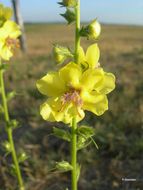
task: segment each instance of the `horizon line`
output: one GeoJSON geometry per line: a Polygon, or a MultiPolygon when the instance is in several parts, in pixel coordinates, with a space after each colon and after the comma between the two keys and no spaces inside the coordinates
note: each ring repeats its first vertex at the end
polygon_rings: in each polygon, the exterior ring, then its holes
{"type": "MultiPolygon", "coordinates": [[[[24,24],[67,24],[65,22],[59,21],[24,21],[24,24]]],[[[124,23],[120,23],[110,22],[112,23],[108,22],[99,22],[103,25],[108,25],[123,26],[134,26],[143,27],[143,24],[138,24],[124,23]]],[[[82,21],[81,24],[86,24],[89,22],[85,21],[82,21]]]]}

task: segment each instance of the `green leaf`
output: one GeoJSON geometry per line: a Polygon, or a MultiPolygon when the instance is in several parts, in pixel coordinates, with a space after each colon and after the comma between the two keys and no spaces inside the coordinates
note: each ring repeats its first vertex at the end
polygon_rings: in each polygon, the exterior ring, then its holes
{"type": "Polygon", "coordinates": [[[81,165],[77,164],[77,182],[79,180],[81,168],[81,165]]]}
{"type": "Polygon", "coordinates": [[[93,128],[92,127],[84,126],[80,126],[77,130],[77,132],[78,134],[83,136],[83,138],[84,136],[86,140],[87,139],[95,135],[95,132],[93,128]]]}
{"type": "Polygon", "coordinates": [[[63,162],[57,162],[56,165],[56,169],[61,172],[65,172],[70,171],[74,168],[66,161],[61,161],[63,162]]]}
{"type": "Polygon", "coordinates": [[[59,5],[61,5],[61,7],[65,7],[64,6],[63,2],[58,2],[59,5]]]}
{"type": "Polygon", "coordinates": [[[16,96],[16,92],[14,91],[10,92],[7,94],[7,101],[9,101],[16,96]]]}
{"type": "Polygon", "coordinates": [[[80,126],[77,130],[78,137],[77,144],[77,148],[78,150],[82,149],[86,147],[93,141],[92,136],[94,136],[95,133],[93,128],[86,126],[80,126]]]}
{"type": "Polygon", "coordinates": [[[88,146],[91,142],[91,140],[84,138],[86,137],[79,136],[77,142],[77,150],[80,150],[88,146]]]}
{"type": "Polygon", "coordinates": [[[92,137],[91,138],[90,136],[91,140],[97,149],[99,149],[98,145],[97,144],[92,137]]]}
{"type": "Polygon", "coordinates": [[[69,132],[63,129],[60,129],[56,127],[53,127],[53,132],[55,136],[61,139],[65,140],[69,142],[71,141],[71,136],[69,132]]]}

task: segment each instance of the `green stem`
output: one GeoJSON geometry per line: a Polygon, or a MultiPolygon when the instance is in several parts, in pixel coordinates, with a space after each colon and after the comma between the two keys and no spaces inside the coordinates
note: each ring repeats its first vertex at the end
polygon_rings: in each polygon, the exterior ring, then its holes
{"type": "MultiPolygon", "coordinates": [[[[12,130],[11,126],[9,126],[10,121],[8,109],[6,94],[5,89],[4,78],[3,73],[4,75],[4,72],[2,68],[0,68],[0,86],[1,88],[2,102],[4,110],[4,116],[6,124],[6,129],[8,137],[9,142],[11,147],[11,152],[12,156],[16,171],[17,179],[19,184],[19,188],[20,190],[24,190],[24,187],[21,173],[17,157],[15,148],[13,139],[12,130]]],[[[1,60],[0,62],[0,66],[2,66],[1,60]]]]}
{"type": "MultiPolygon", "coordinates": [[[[74,117],[72,121],[72,127],[71,134],[72,132],[71,145],[71,163],[72,167],[73,167],[71,176],[72,178],[71,182],[72,190],[77,190],[77,133],[76,135],[77,124],[76,117],[74,117]]],[[[79,64],[79,56],[80,40],[80,0],[77,0],[77,4],[75,8],[76,20],[75,37],[75,55],[74,60],[75,58],[75,63],[79,64]]]]}
{"type": "Polygon", "coordinates": [[[79,59],[79,55],[78,51],[79,53],[80,43],[80,0],[77,0],[77,6],[75,7],[76,21],[75,37],[75,61],[78,65],[79,59]]]}
{"type": "Polygon", "coordinates": [[[77,150],[76,146],[77,142],[77,137],[76,132],[77,126],[76,117],[74,117],[72,123],[72,129],[71,134],[72,132],[71,147],[71,164],[73,168],[72,171],[72,185],[71,183],[72,187],[72,190],[77,190],[77,150]]]}

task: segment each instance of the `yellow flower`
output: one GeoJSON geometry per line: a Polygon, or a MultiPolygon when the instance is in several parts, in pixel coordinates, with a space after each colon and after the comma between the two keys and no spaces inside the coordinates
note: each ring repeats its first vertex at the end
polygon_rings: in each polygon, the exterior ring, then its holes
{"type": "Polygon", "coordinates": [[[21,33],[19,26],[14,22],[12,21],[6,21],[3,26],[3,27],[0,28],[0,58],[4,60],[9,60],[13,55],[15,48],[18,48],[19,46],[19,40],[17,39],[21,33]]]}
{"type": "Polygon", "coordinates": [[[12,9],[8,7],[4,7],[3,4],[0,4],[0,28],[4,23],[5,21],[10,19],[11,18],[13,13],[12,9]]]}
{"type": "Polygon", "coordinates": [[[37,81],[37,87],[40,92],[48,97],[48,99],[45,103],[41,105],[40,112],[44,120],[53,121],[61,121],[65,123],[71,123],[73,117],[76,116],[78,121],[82,120],[85,115],[84,110],[90,111],[97,115],[102,115],[108,108],[108,102],[106,94],[112,91],[115,87],[115,78],[113,74],[104,72],[102,68],[90,69],[92,68],[86,69],[88,70],[83,71],[80,66],[72,62],[62,68],[57,72],[53,72],[49,73],[41,79],[37,81]]]}
{"type": "Polygon", "coordinates": [[[86,68],[91,68],[93,69],[98,67],[99,65],[98,60],[99,62],[100,52],[98,45],[96,43],[92,45],[88,47],[88,48],[85,55],[84,51],[82,47],[80,47],[79,52],[79,61],[80,59],[79,63],[86,68]]]}

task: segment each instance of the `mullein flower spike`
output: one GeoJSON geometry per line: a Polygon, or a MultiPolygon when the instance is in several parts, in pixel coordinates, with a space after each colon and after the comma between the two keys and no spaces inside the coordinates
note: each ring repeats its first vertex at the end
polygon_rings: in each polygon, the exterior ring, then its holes
{"type": "Polygon", "coordinates": [[[23,190],[24,190],[24,186],[20,168],[19,163],[16,152],[13,137],[13,129],[17,126],[17,122],[14,121],[16,120],[11,120],[9,115],[8,102],[13,96],[14,94],[13,92],[8,94],[6,94],[5,88],[4,73],[4,69],[6,69],[5,65],[2,61],[8,61],[14,54],[14,52],[15,48],[19,47],[19,42],[17,38],[20,36],[21,32],[19,27],[15,22],[10,20],[12,15],[12,9],[5,7],[1,4],[0,5],[0,82],[1,96],[1,100],[3,109],[3,113],[4,117],[6,130],[8,138],[8,142],[7,140],[3,145],[6,150],[6,154],[11,153],[12,158],[13,160],[13,164],[11,165],[15,170],[15,174],[17,178],[18,184],[18,189],[23,190]]]}
{"type": "Polygon", "coordinates": [[[94,132],[91,128],[87,127],[80,127],[76,124],[80,121],[85,117],[85,111],[89,111],[93,113],[98,116],[102,115],[108,108],[108,101],[107,96],[115,87],[115,76],[111,73],[105,72],[100,66],[99,61],[100,55],[100,51],[97,43],[90,45],[87,49],[86,54],[80,44],[80,37],[83,36],[92,39],[97,40],[100,34],[101,30],[100,25],[97,20],[93,20],[89,25],[85,26],[80,29],[80,0],[63,0],[60,4],[67,8],[65,14],[61,14],[68,22],[69,24],[75,21],[75,45],[74,52],[71,57],[67,55],[67,49],[56,46],[54,49],[55,61],[60,63],[64,61],[69,57],[73,60],[69,62],[57,71],[55,72],[49,72],[36,83],[38,89],[41,94],[47,96],[47,100],[40,106],[40,113],[44,120],[52,122],[63,122],[67,124],[72,127],[68,131],[63,129],[58,128],[54,128],[54,135],[58,137],[71,143],[71,161],[70,165],[67,161],[58,162],[55,167],[61,172],[71,171],[71,189],[76,190],[78,189],[77,185],[80,173],[80,166],[77,162],[77,151],[89,145],[91,141],[94,142],[95,146],[99,148],[92,138],[94,132]]]}
{"type": "Polygon", "coordinates": [[[14,52],[15,49],[19,47],[19,40],[17,39],[21,34],[20,28],[14,21],[8,20],[11,18],[12,14],[12,9],[11,9],[0,4],[0,58],[7,61],[13,56],[14,52]]]}

